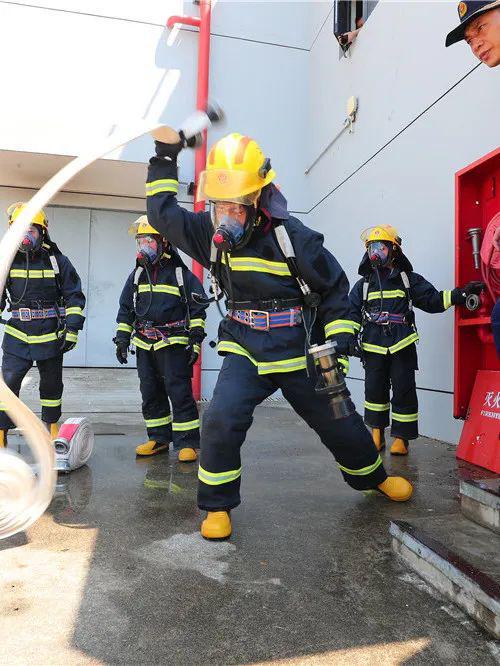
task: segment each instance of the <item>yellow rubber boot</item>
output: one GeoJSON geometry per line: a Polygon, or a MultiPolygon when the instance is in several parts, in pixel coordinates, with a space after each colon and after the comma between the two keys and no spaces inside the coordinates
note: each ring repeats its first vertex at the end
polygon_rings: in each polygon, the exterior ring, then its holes
{"type": "Polygon", "coordinates": [[[179,450],[178,455],[178,462],[195,462],[198,458],[196,450],[194,448],[186,447],[179,450]]]}
{"type": "Polygon", "coordinates": [[[413,485],[403,477],[393,476],[389,476],[383,483],[378,485],[378,489],[387,497],[392,501],[403,502],[409,500],[413,492],[413,485]]]}
{"type": "Polygon", "coordinates": [[[167,452],[169,448],[169,443],[161,443],[154,440],[149,440],[142,444],[141,444],[136,447],[136,456],[150,456],[155,455],[163,451],[167,452]]]}
{"type": "Polygon", "coordinates": [[[385,433],[384,429],[378,428],[372,428],[372,436],[374,443],[376,447],[379,452],[385,449],[386,444],[385,439],[385,433]]]}
{"type": "Polygon", "coordinates": [[[408,455],[409,443],[408,441],[398,437],[398,438],[394,439],[393,443],[390,450],[391,455],[403,456],[408,455]]]}
{"type": "Polygon", "coordinates": [[[56,439],[59,433],[59,428],[58,423],[52,423],[50,424],[49,425],[49,430],[51,439],[54,440],[56,439]]]}
{"type": "Polygon", "coordinates": [[[225,511],[209,511],[201,526],[201,533],[204,538],[209,539],[226,539],[231,535],[232,529],[229,512],[225,511]]]}
{"type": "Polygon", "coordinates": [[[0,448],[7,448],[7,431],[5,430],[0,430],[0,448]]]}

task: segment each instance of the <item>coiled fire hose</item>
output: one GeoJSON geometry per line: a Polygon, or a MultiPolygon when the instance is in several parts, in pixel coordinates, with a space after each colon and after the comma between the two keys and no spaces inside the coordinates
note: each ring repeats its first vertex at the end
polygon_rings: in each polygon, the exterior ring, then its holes
{"type": "MultiPolygon", "coordinates": [[[[54,447],[44,426],[35,414],[11,391],[0,376],[0,400],[13,422],[21,428],[33,456],[37,474],[18,454],[0,448],[0,538],[6,538],[26,529],[38,519],[48,506],[53,496],[56,479],[54,447]]],[[[72,160],[50,179],[31,199],[0,242],[0,294],[3,293],[10,267],[21,242],[29,228],[34,215],[48,204],[64,185],[90,164],[138,137],[164,127],[159,121],[143,120],[134,127],[109,136],[88,151],[72,160]]],[[[196,135],[221,118],[221,113],[211,109],[206,112],[196,111],[182,125],[186,138],[196,135]]],[[[167,100],[177,85],[180,75],[179,70],[169,70],[164,85],[169,91],[167,100]]]]}
{"type": "Polygon", "coordinates": [[[66,419],[60,429],[57,437],[54,441],[54,445],[56,456],[56,471],[67,472],[78,469],[86,463],[90,457],[93,449],[94,441],[94,433],[90,421],[84,417],[66,419]]]}

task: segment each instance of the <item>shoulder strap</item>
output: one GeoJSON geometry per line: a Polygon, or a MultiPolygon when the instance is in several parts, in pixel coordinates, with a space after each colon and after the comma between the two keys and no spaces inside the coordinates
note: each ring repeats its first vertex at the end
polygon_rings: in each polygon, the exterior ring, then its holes
{"type": "Polygon", "coordinates": [[[368,298],[369,288],[369,279],[365,277],[363,284],[363,305],[367,302],[368,298]]]}
{"type": "Polygon", "coordinates": [[[63,293],[61,281],[60,276],[60,269],[56,258],[53,252],[47,250],[48,255],[50,263],[54,272],[55,281],[57,290],[61,299],[63,297],[63,293]]]}
{"type": "Polygon", "coordinates": [[[144,269],[143,268],[142,266],[138,266],[135,271],[134,275],[133,286],[133,302],[134,312],[136,311],[138,288],[139,281],[144,269]]]}
{"type": "Polygon", "coordinates": [[[177,266],[175,269],[176,278],[181,296],[181,301],[186,304],[186,328],[189,329],[190,317],[190,303],[188,298],[186,289],[184,281],[184,275],[182,266],[177,266]]]}
{"type": "Polygon", "coordinates": [[[400,276],[401,274],[402,281],[405,288],[406,294],[407,294],[408,306],[409,311],[412,311],[413,307],[411,295],[410,284],[409,279],[406,273],[407,272],[401,271],[400,276]]]}
{"type": "Polygon", "coordinates": [[[312,307],[317,307],[321,300],[318,294],[314,293],[301,275],[297,262],[293,244],[283,222],[273,226],[273,230],[274,236],[283,255],[290,272],[297,282],[301,291],[305,298],[306,304],[312,307]]]}

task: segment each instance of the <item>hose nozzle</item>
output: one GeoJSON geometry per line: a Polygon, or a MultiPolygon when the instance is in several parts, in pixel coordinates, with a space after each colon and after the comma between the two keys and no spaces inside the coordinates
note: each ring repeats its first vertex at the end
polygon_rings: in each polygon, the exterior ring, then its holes
{"type": "Polygon", "coordinates": [[[474,266],[477,271],[480,267],[480,263],[479,259],[480,253],[480,242],[482,234],[481,228],[471,228],[466,231],[472,243],[472,250],[474,266]]]}

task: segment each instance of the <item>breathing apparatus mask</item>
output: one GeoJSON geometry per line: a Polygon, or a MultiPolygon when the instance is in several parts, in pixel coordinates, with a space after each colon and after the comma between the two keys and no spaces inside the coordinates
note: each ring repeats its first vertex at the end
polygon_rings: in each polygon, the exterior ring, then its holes
{"type": "Polygon", "coordinates": [[[211,218],[214,229],[213,242],[216,248],[225,252],[229,252],[244,247],[250,238],[255,225],[257,214],[256,203],[260,192],[242,197],[238,197],[239,201],[211,201],[210,206],[211,218]]]}
{"type": "Polygon", "coordinates": [[[355,412],[355,408],[346,385],[344,374],[338,361],[336,349],[337,342],[329,340],[321,345],[313,345],[308,348],[308,352],[314,361],[314,371],[316,379],[315,392],[321,395],[326,395],[329,399],[332,416],[335,420],[347,417],[355,412]]]}
{"type": "Polygon", "coordinates": [[[22,253],[35,253],[39,251],[42,245],[44,237],[44,233],[43,228],[34,224],[30,226],[30,227],[24,237],[19,248],[22,253]]]}
{"type": "Polygon", "coordinates": [[[367,245],[367,253],[371,263],[374,268],[387,267],[391,263],[393,256],[393,244],[385,241],[370,241],[367,245]]]}
{"type": "Polygon", "coordinates": [[[164,251],[164,245],[161,236],[158,235],[142,234],[136,236],[136,247],[137,245],[136,257],[138,264],[143,267],[149,267],[155,265],[160,259],[164,251]]]}

